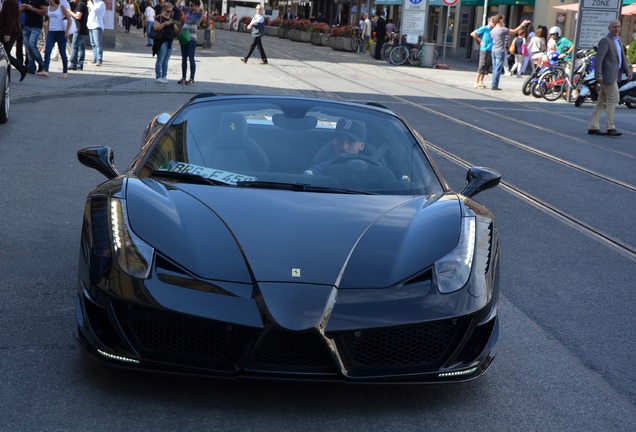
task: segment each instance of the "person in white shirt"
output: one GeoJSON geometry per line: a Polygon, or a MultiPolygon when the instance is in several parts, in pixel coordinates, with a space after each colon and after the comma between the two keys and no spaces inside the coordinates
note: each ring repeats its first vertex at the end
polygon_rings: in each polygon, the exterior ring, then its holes
{"type": "Polygon", "coordinates": [[[253,41],[246,57],[242,57],[241,61],[246,64],[256,47],[261,55],[261,65],[267,65],[268,63],[267,57],[262,45],[261,39],[264,33],[264,17],[262,14],[263,10],[261,5],[257,5],[255,14],[247,28],[251,30],[253,41]]]}
{"type": "Polygon", "coordinates": [[[63,72],[60,78],[68,78],[68,59],[66,51],[66,47],[72,18],[65,6],[60,4],[60,0],[51,0],[48,8],[49,28],[46,40],[45,47],[44,70],[35,74],[47,78],[49,75],[49,68],[53,46],[57,44],[62,61],[63,67],[63,72]]]}
{"type": "Polygon", "coordinates": [[[152,0],[146,0],[146,7],[144,13],[145,33],[148,37],[147,46],[153,46],[153,40],[148,36],[151,30],[155,20],[156,13],[153,7],[152,0]]]}
{"type": "Polygon", "coordinates": [[[90,63],[100,66],[102,65],[103,55],[103,51],[102,36],[104,25],[105,3],[101,0],[90,0],[87,27],[89,31],[90,40],[93,52],[93,61],[90,63]]]}

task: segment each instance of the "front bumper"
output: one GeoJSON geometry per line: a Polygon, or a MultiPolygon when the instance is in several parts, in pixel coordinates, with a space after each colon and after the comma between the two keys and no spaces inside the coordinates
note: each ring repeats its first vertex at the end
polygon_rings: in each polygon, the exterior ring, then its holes
{"type": "MultiPolygon", "coordinates": [[[[498,336],[497,297],[496,292],[486,304],[475,310],[472,296],[464,291],[450,295],[432,295],[420,286],[412,292],[402,291],[399,296],[389,295],[381,290],[342,290],[337,293],[337,300],[313,326],[294,330],[282,326],[272,310],[272,302],[264,297],[257,286],[230,285],[214,289],[198,286],[194,289],[168,284],[155,274],[148,280],[140,281],[119,273],[105,284],[87,286],[80,278],[80,290],[76,305],[79,344],[94,358],[112,365],[142,369],[216,376],[359,382],[399,382],[428,383],[469,381],[482,375],[493,361],[498,336]]],[[[291,310],[297,309],[288,297],[283,302],[291,310]]]]}

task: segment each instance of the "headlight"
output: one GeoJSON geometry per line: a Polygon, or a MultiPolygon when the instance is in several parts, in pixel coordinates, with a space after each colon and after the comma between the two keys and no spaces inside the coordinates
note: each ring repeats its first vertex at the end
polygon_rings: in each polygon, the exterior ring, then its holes
{"type": "Polygon", "coordinates": [[[450,293],[459,290],[467,283],[471,273],[475,244],[476,231],[475,226],[476,222],[474,217],[464,217],[462,220],[462,227],[460,237],[456,248],[450,253],[436,262],[434,268],[438,288],[441,293],[450,293]]]}
{"type": "Polygon", "coordinates": [[[134,277],[146,279],[149,274],[154,253],[154,249],[134,234],[129,228],[126,216],[125,202],[119,199],[111,198],[110,207],[111,228],[112,242],[115,255],[120,267],[128,274],[134,277]]]}

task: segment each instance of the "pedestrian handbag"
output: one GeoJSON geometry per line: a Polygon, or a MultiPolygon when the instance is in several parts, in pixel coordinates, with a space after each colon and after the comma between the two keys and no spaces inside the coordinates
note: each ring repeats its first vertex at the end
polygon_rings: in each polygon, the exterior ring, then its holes
{"type": "Polygon", "coordinates": [[[512,42],[512,43],[509,48],[509,53],[511,54],[515,54],[516,52],[516,44],[514,39],[512,42]]]}
{"type": "Polygon", "coordinates": [[[191,40],[191,35],[189,30],[187,29],[182,29],[178,36],[178,40],[180,45],[187,45],[191,40]]]}
{"type": "Polygon", "coordinates": [[[152,26],[148,34],[148,36],[150,39],[157,40],[161,40],[163,37],[163,30],[158,31],[152,26]]]}
{"type": "Polygon", "coordinates": [[[529,55],[528,49],[526,44],[524,40],[524,44],[523,42],[522,47],[521,53],[524,57],[528,57],[529,55]]]}

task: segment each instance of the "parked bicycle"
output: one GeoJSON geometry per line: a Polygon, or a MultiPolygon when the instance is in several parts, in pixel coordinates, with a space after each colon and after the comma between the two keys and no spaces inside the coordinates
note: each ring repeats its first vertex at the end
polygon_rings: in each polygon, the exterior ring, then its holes
{"type": "Polygon", "coordinates": [[[362,42],[361,40],[362,36],[360,27],[354,26],[352,29],[353,33],[353,37],[351,43],[352,50],[355,54],[359,51],[359,47],[362,42]]]}
{"type": "Polygon", "coordinates": [[[399,34],[395,33],[392,32],[389,37],[387,41],[382,46],[380,52],[381,58],[387,61],[390,61],[389,58],[390,51],[394,48],[393,47],[397,45],[397,41],[399,38],[399,34]]]}
{"type": "Polygon", "coordinates": [[[402,65],[408,61],[409,57],[409,45],[405,43],[406,36],[402,36],[397,38],[397,42],[390,51],[388,61],[393,65],[402,65]]]}
{"type": "Polygon", "coordinates": [[[579,63],[574,72],[570,75],[564,66],[560,64],[543,73],[539,78],[537,85],[541,95],[545,100],[554,101],[562,97],[566,97],[570,92],[574,98],[576,98],[583,79],[588,73],[594,69],[595,50],[582,50],[577,53],[577,59],[579,59],[579,63]]]}

